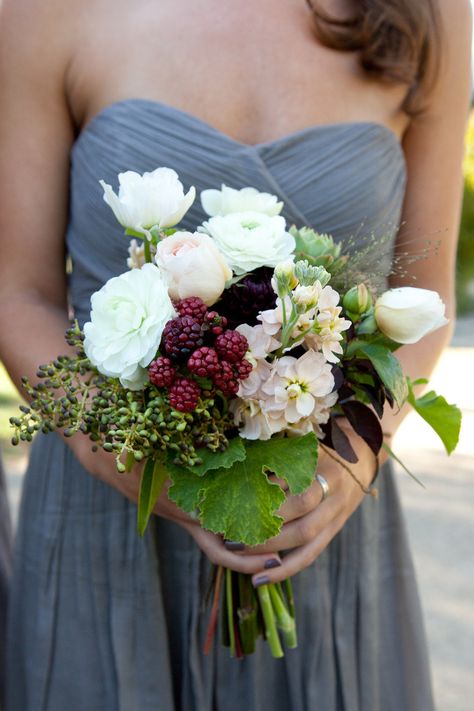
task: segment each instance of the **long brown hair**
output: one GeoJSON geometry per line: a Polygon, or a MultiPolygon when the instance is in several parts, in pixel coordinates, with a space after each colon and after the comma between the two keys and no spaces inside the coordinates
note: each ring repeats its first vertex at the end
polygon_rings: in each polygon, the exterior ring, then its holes
{"type": "Polygon", "coordinates": [[[318,0],[305,0],[313,13],[317,36],[320,42],[327,47],[342,51],[358,51],[360,64],[364,71],[378,79],[389,82],[405,84],[408,89],[402,109],[411,114],[418,112],[422,107],[423,98],[432,86],[439,66],[440,56],[440,25],[436,0],[356,0],[350,3],[353,8],[350,16],[345,18],[337,17],[318,7],[318,0]]]}

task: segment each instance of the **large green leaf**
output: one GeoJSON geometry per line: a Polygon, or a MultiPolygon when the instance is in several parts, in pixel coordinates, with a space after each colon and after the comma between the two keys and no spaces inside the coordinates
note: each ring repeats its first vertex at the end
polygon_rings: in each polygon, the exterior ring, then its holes
{"type": "Polygon", "coordinates": [[[438,435],[442,441],[448,454],[452,453],[457,445],[459,438],[462,416],[460,409],[455,404],[449,404],[443,396],[437,395],[434,391],[430,391],[419,398],[415,398],[411,384],[409,384],[409,390],[408,401],[416,411],[433,429],[438,435]]]}
{"type": "Polygon", "coordinates": [[[393,397],[398,407],[402,406],[406,400],[408,394],[408,390],[405,377],[398,360],[391,352],[387,346],[379,344],[363,344],[361,343],[358,348],[358,352],[364,354],[371,362],[380,378],[393,397]]]}
{"type": "Polygon", "coordinates": [[[261,543],[279,533],[283,520],[276,513],[286,497],[281,488],[269,480],[266,472],[272,472],[287,481],[291,494],[303,493],[314,480],[318,451],[315,434],[311,433],[301,437],[252,442],[241,440],[246,456],[245,460],[235,460],[230,467],[210,470],[199,477],[192,470],[169,463],[168,470],[173,483],[169,491],[170,499],[189,513],[198,510],[200,520],[205,528],[224,535],[227,539],[241,541],[249,545],[261,543]]]}
{"type": "Polygon", "coordinates": [[[277,484],[271,483],[263,470],[262,463],[249,455],[245,461],[235,463],[232,468],[209,474],[205,479],[205,486],[203,499],[199,507],[201,522],[206,529],[223,534],[228,540],[241,541],[250,546],[260,544],[279,533],[283,519],[275,514],[285,499],[285,494],[277,484]]]}
{"type": "Polygon", "coordinates": [[[201,500],[205,483],[205,479],[193,473],[190,469],[168,462],[167,467],[169,476],[173,483],[168,491],[168,497],[184,511],[191,514],[196,511],[201,500]]]}
{"type": "Polygon", "coordinates": [[[318,441],[315,434],[311,432],[303,436],[250,442],[247,445],[247,456],[251,456],[253,460],[262,464],[263,469],[274,473],[287,482],[290,493],[294,495],[302,493],[313,483],[318,459],[318,441]]]}
{"type": "Polygon", "coordinates": [[[227,448],[222,451],[214,452],[205,447],[198,450],[199,456],[203,463],[187,468],[195,475],[202,476],[208,471],[223,468],[229,468],[235,461],[243,461],[246,456],[245,447],[243,441],[240,437],[235,437],[229,441],[227,448]]]}
{"type": "Polygon", "coordinates": [[[163,462],[159,459],[149,458],[146,463],[141,476],[140,488],[138,506],[138,515],[137,526],[139,534],[143,536],[150,517],[154,507],[166,481],[168,474],[163,462]]]}

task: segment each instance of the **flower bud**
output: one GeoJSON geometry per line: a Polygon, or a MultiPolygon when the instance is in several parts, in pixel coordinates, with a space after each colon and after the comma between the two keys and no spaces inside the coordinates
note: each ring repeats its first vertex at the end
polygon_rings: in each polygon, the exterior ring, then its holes
{"type": "Polygon", "coordinates": [[[298,313],[305,313],[316,306],[321,292],[321,288],[319,282],[317,282],[310,286],[302,286],[300,285],[294,290],[291,298],[296,306],[298,313]]]}
{"type": "Polygon", "coordinates": [[[344,309],[351,314],[359,316],[368,311],[372,306],[372,298],[370,293],[365,284],[362,283],[353,287],[344,295],[343,302],[344,309]]]}
{"type": "Polygon", "coordinates": [[[280,298],[283,298],[291,292],[299,284],[295,274],[295,266],[292,260],[290,259],[280,263],[275,267],[274,274],[272,281],[272,285],[280,298]]]}

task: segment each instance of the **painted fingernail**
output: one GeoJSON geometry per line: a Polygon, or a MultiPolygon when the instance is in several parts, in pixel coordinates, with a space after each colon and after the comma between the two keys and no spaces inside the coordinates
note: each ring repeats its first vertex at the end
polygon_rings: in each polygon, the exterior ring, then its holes
{"type": "Polygon", "coordinates": [[[281,561],[275,558],[271,558],[271,559],[266,560],[264,564],[264,569],[272,569],[281,566],[281,561]]]}
{"type": "Polygon", "coordinates": [[[245,549],[245,545],[243,543],[232,541],[225,541],[224,544],[228,551],[241,551],[245,549]]]}
{"type": "Polygon", "coordinates": [[[266,575],[260,575],[255,577],[252,581],[254,587],[258,587],[270,583],[270,578],[266,575]]]}

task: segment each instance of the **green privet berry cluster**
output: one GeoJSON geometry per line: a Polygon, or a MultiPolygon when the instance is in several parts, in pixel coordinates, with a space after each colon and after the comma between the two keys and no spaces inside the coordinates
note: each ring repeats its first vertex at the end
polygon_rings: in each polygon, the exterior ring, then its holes
{"type": "Polygon", "coordinates": [[[95,448],[100,447],[116,456],[117,469],[124,472],[132,463],[165,454],[170,455],[176,464],[191,466],[202,463],[198,451],[204,447],[215,452],[225,450],[228,445],[227,434],[236,428],[223,401],[207,390],[202,390],[198,406],[191,413],[182,413],[172,408],[165,393],[152,385],[141,391],[130,391],[123,387],[118,380],[100,374],[85,356],[82,347],[83,336],[76,324],[66,335],[68,343],[78,350],[77,356],[60,356],[50,363],[39,367],[37,374],[39,381],[34,387],[25,377],[21,381],[30,399],[30,406],[20,405],[20,415],[9,419],[15,431],[11,443],[16,445],[21,441],[31,441],[36,432],[48,433],[61,429],[64,436],[71,437],[79,431],[88,436],[95,448]]]}

